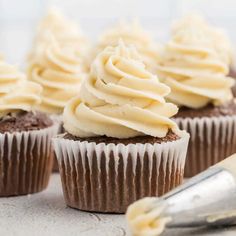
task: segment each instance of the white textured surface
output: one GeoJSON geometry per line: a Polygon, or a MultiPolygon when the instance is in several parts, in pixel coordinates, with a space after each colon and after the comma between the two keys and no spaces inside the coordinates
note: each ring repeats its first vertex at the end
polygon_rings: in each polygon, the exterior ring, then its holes
{"type": "MultiPolygon", "coordinates": [[[[119,215],[97,214],[82,212],[72,209],[66,207],[64,203],[58,174],[53,174],[49,187],[47,190],[41,193],[29,196],[9,198],[0,198],[0,236],[29,236],[42,236],[40,235],[49,236],[95,236],[122,236],[127,235],[125,228],[125,221],[123,215],[119,215]]],[[[195,230],[170,230],[164,233],[163,236],[186,236],[190,235],[195,236],[201,235],[206,236],[210,235],[223,236],[236,236],[236,227],[232,227],[226,230],[217,229],[208,231],[203,229],[195,230]]]]}

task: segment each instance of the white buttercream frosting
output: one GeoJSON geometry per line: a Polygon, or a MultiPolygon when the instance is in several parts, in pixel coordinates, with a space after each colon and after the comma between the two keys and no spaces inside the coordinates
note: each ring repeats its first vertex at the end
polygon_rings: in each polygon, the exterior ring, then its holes
{"type": "Polygon", "coordinates": [[[171,88],[171,92],[168,97],[171,101],[180,106],[186,106],[192,108],[199,108],[211,103],[218,105],[222,104],[232,99],[232,95],[231,88],[234,84],[234,80],[227,76],[229,69],[228,64],[222,58],[219,53],[209,32],[201,21],[200,22],[194,18],[194,20],[192,21],[183,22],[174,28],[172,36],[170,40],[166,45],[162,53],[158,72],[159,77],[171,88]]]}
{"type": "Polygon", "coordinates": [[[150,135],[156,137],[165,137],[169,129],[178,130],[177,126],[170,118],[177,113],[177,108],[174,104],[166,102],[164,98],[170,91],[169,87],[159,82],[157,77],[148,71],[143,63],[134,47],[127,46],[121,41],[117,47],[108,47],[97,56],[92,65],[89,77],[82,82],[80,95],[74,98],[66,105],[63,116],[65,129],[70,133],[79,137],[100,136],[105,135],[109,137],[124,138],[146,135],[150,135]]]}
{"type": "Polygon", "coordinates": [[[157,44],[153,39],[150,33],[144,30],[141,26],[136,20],[130,23],[126,22],[121,22],[119,24],[104,32],[101,36],[95,51],[97,53],[101,51],[108,46],[116,46],[121,38],[127,45],[134,45],[137,49],[141,56],[148,70],[156,74],[156,69],[159,58],[159,52],[161,48],[161,45],[157,44]]]}
{"type": "Polygon", "coordinates": [[[42,98],[42,102],[39,106],[38,109],[44,112],[52,114],[58,114],[62,113],[65,106],[68,100],[75,96],[79,93],[80,85],[82,81],[86,76],[86,69],[80,56],[77,55],[77,52],[74,47],[58,43],[56,40],[52,40],[50,44],[45,49],[30,66],[28,72],[29,79],[40,84],[43,88],[42,98]]]}
{"type": "Polygon", "coordinates": [[[86,54],[89,48],[89,42],[80,29],[78,25],[74,22],[66,18],[60,11],[55,9],[51,9],[44,18],[43,18],[38,27],[31,52],[29,58],[30,62],[37,60],[37,56],[44,52],[44,51],[51,42],[51,37],[54,37],[57,41],[60,44],[72,47],[76,50],[77,54],[86,59],[86,54]]]}
{"type": "Polygon", "coordinates": [[[40,95],[42,91],[42,87],[36,83],[32,82],[26,80],[26,76],[22,73],[18,71],[16,67],[8,64],[1,60],[0,65],[0,115],[1,117],[8,113],[22,111],[30,111],[34,110],[37,105],[41,103],[41,99],[40,95]]]}

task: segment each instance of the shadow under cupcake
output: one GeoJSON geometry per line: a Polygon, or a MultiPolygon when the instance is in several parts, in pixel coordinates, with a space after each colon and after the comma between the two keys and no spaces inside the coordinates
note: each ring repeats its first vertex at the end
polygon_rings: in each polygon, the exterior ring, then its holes
{"type": "Polygon", "coordinates": [[[189,136],[185,131],[180,131],[175,123],[169,118],[177,113],[177,107],[170,103],[166,103],[164,98],[170,91],[168,87],[158,81],[157,77],[146,70],[136,50],[132,47],[126,47],[121,41],[117,47],[108,47],[96,57],[92,65],[89,78],[82,83],[79,97],[75,97],[66,105],[63,116],[64,126],[66,133],[53,139],[54,147],[58,161],[65,201],[68,206],[82,210],[100,212],[124,213],[129,204],[145,196],[160,196],[178,185],[182,182],[186,154],[189,136]]]}
{"type": "Polygon", "coordinates": [[[40,95],[42,88],[35,83],[27,81],[24,75],[18,72],[16,68],[1,61],[0,66],[0,197],[7,196],[14,196],[35,193],[41,191],[47,187],[52,168],[53,159],[52,155],[51,138],[57,134],[58,126],[46,115],[42,113],[33,111],[34,107],[41,102],[40,95]]]}

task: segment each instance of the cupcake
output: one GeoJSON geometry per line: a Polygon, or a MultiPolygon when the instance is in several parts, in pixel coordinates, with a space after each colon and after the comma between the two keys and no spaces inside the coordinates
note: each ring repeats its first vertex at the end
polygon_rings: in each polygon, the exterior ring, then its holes
{"type": "Polygon", "coordinates": [[[164,98],[170,91],[167,86],[159,82],[157,77],[148,71],[134,47],[126,46],[122,41],[117,47],[108,47],[98,55],[92,64],[90,74],[82,83],[79,96],[73,98],[67,103],[63,115],[64,126],[66,133],[53,139],[54,148],[58,161],[66,204],[70,207],[88,211],[121,213],[125,212],[128,205],[140,198],[147,196],[159,196],[180,184],[182,180],[186,153],[189,136],[185,131],[180,131],[175,122],[169,118],[177,113],[177,107],[173,104],[166,102],[164,98]]]}
{"type": "Polygon", "coordinates": [[[42,88],[37,84],[26,80],[25,76],[14,67],[2,61],[0,64],[0,141],[1,148],[0,155],[0,197],[7,196],[12,196],[29,194],[41,191],[47,187],[52,167],[51,144],[51,140],[52,136],[57,134],[58,125],[57,127],[48,116],[40,112],[34,110],[35,106],[41,102],[40,95],[42,88]]]}
{"type": "Polygon", "coordinates": [[[159,50],[161,49],[161,45],[159,45],[154,41],[149,32],[145,31],[138,22],[135,21],[131,23],[123,22],[104,32],[101,36],[96,47],[94,55],[98,53],[108,46],[116,46],[121,38],[127,45],[135,45],[139,53],[142,57],[142,59],[148,70],[155,74],[156,74],[158,61],[159,57],[159,50]]]}
{"type": "MultiPolygon", "coordinates": [[[[52,118],[60,124],[61,124],[61,115],[63,111],[65,105],[68,100],[77,95],[80,88],[81,81],[86,77],[87,70],[82,58],[77,55],[77,50],[73,46],[66,44],[59,43],[56,39],[52,36],[50,43],[48,43],[47,47],[40,53],[30,65],[28,69],[28,78],[33,81],[41,85],[43,89],[42,94],[42,101],[37,107],[38,110],[46,113],[51,115],[52,118]]],[[[57,171],[58,169],[57,164],[55,159],[55,163],[54,170],[57,171]]],[[[62,132],[62,125],[61,127],[58,132],[62,132]]]]}
{"type": "MultiPolygon", "coordinates": [[[[55,9],[51,9],[45,17],[41,21],[38,27],[32,49],[28,59],[28,75],[29,79],[40,84],[43,88],[42,101],[38,108],[39,110],[50,114],[53,119],[61,125],[61,116],[65,103],[76,94],[80,86],[80,83],[88,71],[89,67],[88,55],[89,47],[89,43],[87,39],[76,24],[72,21],[67,19],[61,12],[55,9]]],[[[58,171],[57,163],[55,158],[53,171],[58,171]]],[[[62,126],[58,132],[63,132],[62,126]]]]}
{"type": "Polygon", "coordinates": [[[185,176],[190,177],[206,169],[210,166],[230,155],[236,152],[236,141],[235,137],[236,117],[236,105],[232,95],[231,88],[234,83],[233,79],[227,76],[229,71],[229,67],[221,55],[224,55],[217,50],[212,36],[206,28],[200,24],[198,25],[193,21],[188,20],[183,27],[173,32],[171,40],[166,45],[162,53],[160,63],[158,70],[158,74],[162,81],[171,88],[171,93],[166,97],[169,101],[174,103],[180,107],[179,113],[175,116],[175,120],[181,129],[187,130],[190,134],[190,140],[185,171],[185,176]]]}

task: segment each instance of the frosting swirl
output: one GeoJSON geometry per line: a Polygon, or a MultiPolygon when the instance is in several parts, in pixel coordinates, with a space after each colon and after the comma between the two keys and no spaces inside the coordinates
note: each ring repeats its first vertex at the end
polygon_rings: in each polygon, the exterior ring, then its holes
{"type": "Polygon", "coordinates": [[[204,18],[199,15],[195,14],[190,14],[192,15],[188,15],[182,19],[174,23],[173,28],[172,27],[173,34],[185,28],[191,27],[196,29],[201,28],[201,30],[205,31],[205,34],[211,39],[211,43],[207,46],[215,49],[219,57],[227,66],[231,64],[233,55],[233,49],[230,41],[229,38],[225,32],[219,28],[213,27],[214,26],[208,24],[204,18]]]}
{"type": "Polygon", "coordinates": [[[157,63],[159,59],[159,53],[161,46],[155,43],[150,34],[143,29],[138,23],[139,22],[134,21],[134,22],[129,24],[126,22],[120,22],[120,24],[111,29],[107,31],[101,36],[97,46],[97,52],[101,52],[102,50],[108,46],[117,46],[118,43],[121,38],[127,45],[133,45],[135,46],[142,57],[143,61],[147,68],[149,70],[154,73],[156,73],[157,69],[157,63]]]}
{"type": "Polygon", "coordinates": [[[13,112],[17,112],[22,110],[25,111],[30,111],[35,108],[35,106],[39,104],[41,100],[40,94],[42,90],[41,86],[33,82],[27,81],[25,75],[17,70],[17,68],[2,61],[0,63],[0,118],[7,114],[13,112]]]}
{"type": "Polygon", "coordinates": [[[70,133],[78,137],[103,136],[122,138],[127,138],[136,136],[149,135],[156,137],[165,137],[169,129],[177,129],[176,124],[169,118],[177,113],[177,108],[174,104],[166,103],[164,97],[171,91],[168,87],[158,81],[157,77],[146,70],[134,47],[126,47],[121,41],[117,47],[108,47],[96,57],[91,67],[91,71],[88,79],[84,80],[81,87],[80,96],[74,98],[66,105],[63,116],[65,129],[70,133]]]}
{"type": "Polygon", "coordinates": [[[28,72],[29,78],[35,82],[39,83],[43,87],[42,98],[42,102],[39,106],[38,109],[47,113],[54,113],[58,114],[62,113],[66,102],[76,95],[77,95],[80,87],[81,82],[85,76],[85,68],[82,61],[81,57],[77,55],[75,48],[68,45],[62,45],[57,43],[54,39],[47,47],[41,55],[37,58],[37,62],[32,63],[30,67],[28,72]]]}
{"type": "Polygon", "coordinates": [[[163,81],[171,88],[171,92],[168,97],[171,101],[180,106],[184,106],[192,108],[200,108],[210,103],[217,105],[224,103],[232,99],[232,95],[231,88],[234,83],[233,79],[226,76],[229,69],[227,63],[223,61],[215,47],[212,37],[208,34],[204,27],[198,27],[194,24],[186,23],[185,26],[178,30],[174,30],[171,40],[167,44],[164,49],[161,56],[160,64],[158,68],[158,74],[163,81]]]}
{"type": "Polygon", "coordinates": [[[89,44],[87,38],[83,34],[79,28],[77,24],[65,18],[59,10],[51,9],[45,17],[43,18],[38,27],[32,50],[29,56],[30,61],[34,60],[39,55],[43,53],[45,49],[51,41],[51,37],[53,37],[57,40],[59,44],[61,44],[73,47],[81,57],[85,57],[85,53],[89,50],[89,44]]]}
{"type": "Polygon", "coordinates": [[[77,34],[78,32],[78,27],[74,22],[67,19],[58,9],[52,8],[48,11],[48,12],[46,16],[43,18],[39,24],[37,31],[38,31],[39,36],[43,36],[42,33],[48,30],[54,33],[55,35],[56,36],[61,37],[63,33],[68,32],[70,34],[77,34]]]}

